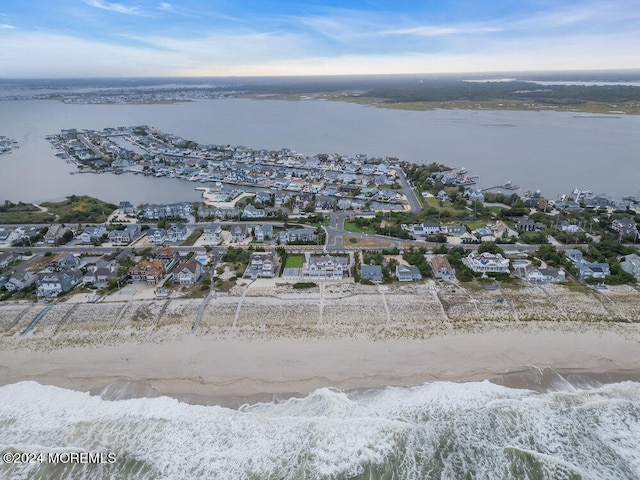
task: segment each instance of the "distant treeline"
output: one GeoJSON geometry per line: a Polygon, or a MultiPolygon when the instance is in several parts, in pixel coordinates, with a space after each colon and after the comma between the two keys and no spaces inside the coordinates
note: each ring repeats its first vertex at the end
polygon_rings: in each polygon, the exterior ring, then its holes
{"type": "Polygon", "coordinates": [[[640,87],[625,85],[586,86],[578,85],[545,85],[524,81],[470,82],[457,79],[424,79],[417,76],[353,76],[355,77],[293,78],[267,79],[263,81],[242,85],[255,94],[295,94],[348,91],[357,91],[363,96],[379,98],[393,102],[430,102],[465,101],[519,100],[562,105],[582,104],[589,101],[611,103],[640,102],[640,87]]]}

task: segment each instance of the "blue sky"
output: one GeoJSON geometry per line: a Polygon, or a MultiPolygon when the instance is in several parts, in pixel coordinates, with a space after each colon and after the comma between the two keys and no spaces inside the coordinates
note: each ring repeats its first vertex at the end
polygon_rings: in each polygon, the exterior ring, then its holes
{"type": "Polygon", "coordinates": [[[640,68],[640,0],[527,0],[391,1],[381,0],[349,1],[187,0],[183,1],[119,0],[3,0],[0,4],[0,77],[40,77],[290,75],[471,72],[640,68]]]}

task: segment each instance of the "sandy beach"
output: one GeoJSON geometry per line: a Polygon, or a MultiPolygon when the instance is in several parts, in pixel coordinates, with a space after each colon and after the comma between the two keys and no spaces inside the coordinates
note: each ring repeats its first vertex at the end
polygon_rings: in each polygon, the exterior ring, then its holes
{"type": "Polygon", "coordinates": [[[81,297],[54,305],[27,336],[21,334],[45,306],[28,303],[7,303],[0,306],[0,385],[26,380],[100,394],[109,384],[111,398],[168,395],[202,404],[204,399],[240,397],[266,398],[302,394],[327,386],[342,389],[374,388],[390,385],[412,385],[434,380],[463,381],[494,379],[527,365],[588,372],[614,372],[634,378],[640,366],[640,341],[638,291],[627,286],[606,291],[605,298],[586,290],[577,292],[561,286],[537,287],[503,286],[503,291],[468,288],[433,282],[388,287],[364,286],[347,283],[327,283],[303,292],[275,282],[257,282],[245,291],[241,286],[226,294],[219,293],[207,302],[197,332],[190,333],[203,299],[133,300],[88,304],[81,297]]]}

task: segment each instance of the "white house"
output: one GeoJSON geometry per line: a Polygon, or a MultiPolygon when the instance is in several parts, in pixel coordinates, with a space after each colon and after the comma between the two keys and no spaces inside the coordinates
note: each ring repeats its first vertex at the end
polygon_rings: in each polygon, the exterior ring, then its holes
{"type": "Polygon", "coordinates": [[[174,272],[174,283],[177,283],[181,285],[195,285],[201,277],[203,272],[201,263],[192,257],[192,258],[184,262],[177,267],[174,272]]]}
{"type": "Polygon", "coordinates": [[[509,260],[504,258],[501,254],[494,254],[487,252],[480,254],[473,252],[466,257],[462,259],[463,263],[475,272],[484,273],[488,273],[492,272],[499,273],[509,273],[509,260]]]}
{"type": "Polygon", "coordinates": [[[77,238],[83,243],[91,243],[95,241],[99,241],[102,237],[102,236],[107,234],[106,228],[103,226],[88,226],[77,238]]]}
{"type": "Polygon", "coordinates": [[[212,245],[218,245],[222,243],[222,229],[220,224],[216,222],[211,223],[204,227],[204,243],[212,245]]]}

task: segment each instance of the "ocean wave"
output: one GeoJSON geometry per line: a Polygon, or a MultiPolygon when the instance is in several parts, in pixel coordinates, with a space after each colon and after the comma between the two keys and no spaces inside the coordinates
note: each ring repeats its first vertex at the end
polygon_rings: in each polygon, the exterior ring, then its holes
{"type": "Polygon", "coordinates": [[[487,381],[471,383],[432,382],[412,387],[395,387],[347,393],[325,387],[304,397],[245,405],[237,410],[215,406],[190,405],[168,397],[144,398],[111,401],[92,395],[28,381],[0,387],[0,452],[111,452],[117,454],[114,464],[0,464],[0,478],[107,478],[180,479],[187,478],[254,479],[499,478],[640,479],[640,383],[628,382],[542,392],[504,387],[487,381]]]}

